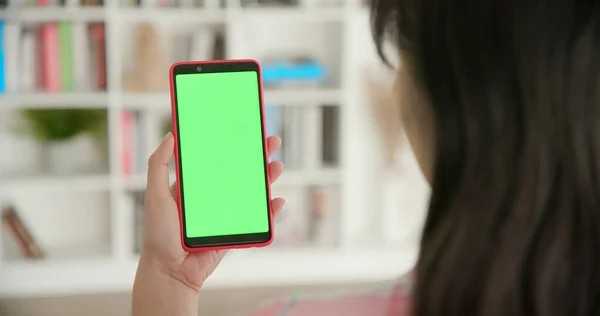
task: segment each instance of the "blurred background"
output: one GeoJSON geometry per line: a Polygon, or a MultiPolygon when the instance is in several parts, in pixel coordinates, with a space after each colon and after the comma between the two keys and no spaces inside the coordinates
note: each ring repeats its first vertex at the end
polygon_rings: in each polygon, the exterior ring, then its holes
{"type": "Polygon", "coordinates": [[[170,128],[168,67],[175,61],[241,58],[254,58],[262,63],[268,134],[282,136],[283,146],[276,159],[282,159],[287,170],[272,192],[287,199],[286,209],[277,220],[275,241],[272,247],[231,252],[209,281],[201,300],[201,315],[244,315],[265,300],[292,293],[373,287],[392,280],[411,269],[417,254],[417,245],[429,192],[397,122],[397,102],[391,97],[394,73],[380,62],[370,37],[368,4],[357,0],[0,0],[0,204],[2,215],[0,230],[0,315],[83,315],[128,316],[130,293],[140,248],[143,191],[147,158],[170,128]]]}

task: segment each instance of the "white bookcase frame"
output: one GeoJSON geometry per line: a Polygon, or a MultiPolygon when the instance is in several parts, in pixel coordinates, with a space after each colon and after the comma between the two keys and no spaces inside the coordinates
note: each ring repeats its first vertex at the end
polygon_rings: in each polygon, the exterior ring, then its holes
{"type": "Polygon", "coordinates": [[[161,109],[170,103],[168,94],[126,94],[121,92],[122,57],[119,27],[124,23],[163,20],[181,23],[185,21],[209,23],[219,22],[226,25],[228,54],[230,58],[247,57],[240,44],[244,23],[258,23],[267,19],[284,23],[289,21],[310,23],[333,22],[340,23],[342,34],[341,82],[337,88],[268,91],[264,94],[267,103],[277,103],[289,101],[311,105],[332,103],[341,105],[341,165],[339,169],[312,170],[312,172],[287,172],[281,179],[282,184],[307,183],[323,184],[338,183],[341,187],[340,247],[336,250],[318,250],[310,249],[266,251],[248,256],[232,252],[207,283],[209,287],[296,284],[326,284],[340,282],[374,281],[392,278],[408,270],[418,254],[414,245],[389,245],[379,237],[387,235],[381,231],[386,218],[380,218],[381,223],[373,226],[372,214],[381,206],[373,178],[374,170],[378,170],[377,149],[372,123],[365,119],[367,98],[360,67],[374,59],[373,48],[365,48],[365,43],[369,43],[368,12],[355,1],[346,1],[341,8],[241,8],[236,1],[230,1],[229,6],[224,10],[187,9],[129,8],[120,7],[116,0],[108,0],[103,8],[78,8],[74,0],[70,0],[64,8],[26,8],[12,7],[0,12],[0,19],[16,23],[64,20],[81,21],[102,21],[106,22],[108,92],[54,94],[50,97],[43,93],[10,94],[0,95],[0,111],[16,110],[31,103],[48,108],[76,100],[79,108],[94,108],[101,104],[107,104],[108,115],[111,173],[107,176],[85,176],[74,178],[31,178],[0,180],[0,197],[27,189],[59,187],[76,190],[106,190],[110,192],[111,237],[110,257],[37,261],[19,260],[3,261],[0,254],[0,297],[15,297],[45,295],[60,295],[112,291],[128,291],[131,287],[138,259],[133,253],[133,219],[123,209],[120,195],[132,188],[141,188],[146,184],[143,177],[124,178],[120,173],[120,115],[124,109],[144,110],[161,109]]]}

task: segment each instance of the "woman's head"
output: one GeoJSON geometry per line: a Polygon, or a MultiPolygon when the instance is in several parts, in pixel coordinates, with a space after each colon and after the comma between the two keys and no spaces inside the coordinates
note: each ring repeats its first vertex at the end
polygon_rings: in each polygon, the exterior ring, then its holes
{"type": "Polygon", "coordinates": [[[372,0],[372,18],[375,38],[379,45],[388,38],[399,48],[402,64],[399,77],[401,107],[407,132],[426,175],[432,184],[432,197],[421,244],[414,308],[417,316],[563,316],[600,315],[600,2],[593,0],[533,1],[521,0],[372,0]]]}

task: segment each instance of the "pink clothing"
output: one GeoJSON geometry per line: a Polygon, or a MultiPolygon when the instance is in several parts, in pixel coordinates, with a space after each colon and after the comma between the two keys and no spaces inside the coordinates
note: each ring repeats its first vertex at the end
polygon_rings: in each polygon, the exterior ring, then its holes
{"type": "Polygon", "coordinates": [[[344,295],[305,297],[299,296],[289,298],[269,304],[264,305],[254,312],[251,316],[330,316],[334,315],[355,316],[409,316],[410,310],[410,296],[413,279],[411,273],[399,279],[393,286],[377,289],[373,291],[360,293],[348,293],[344,295]]]}

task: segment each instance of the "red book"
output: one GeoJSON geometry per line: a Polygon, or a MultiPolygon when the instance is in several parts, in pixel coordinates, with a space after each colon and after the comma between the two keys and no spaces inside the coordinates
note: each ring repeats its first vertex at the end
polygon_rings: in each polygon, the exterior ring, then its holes
{"type": "Polygon", "coordinates": [[[121,122],[122,128],[121,132],[122,146],[122,157],[121,161],[122,165],[122,170],[125,175],[129,175],[134,172],[133,159],[132,145],[133,141],[132,137],[135,126],[135,121],[136,117],[134,112],[126,111],[122,113],[121,122]]]}
{"type": "Polygon", "coordinates": [[[60,64],[60,49],[59,42],[58,27],[56,23],[48,23],[42,25],[40,29],[41,61],[41,67],[42,87],[47,92],[57,92],[61,91],[60,64]]]}
{"type": "Polygon", "coordinates": [[[90,31],[93,44],[95,60],[94,60],[96,72],[96,88],[100,90],[106,90],[107,86],[106,73],[106,49],[105,32],[105,28],[104,24],[95,24],[90,27],[90,31]]]}

